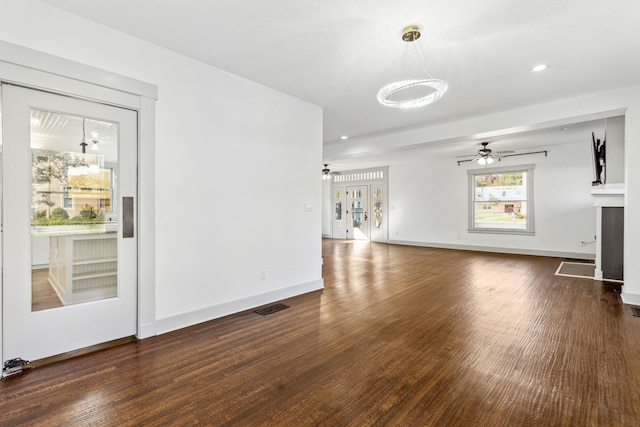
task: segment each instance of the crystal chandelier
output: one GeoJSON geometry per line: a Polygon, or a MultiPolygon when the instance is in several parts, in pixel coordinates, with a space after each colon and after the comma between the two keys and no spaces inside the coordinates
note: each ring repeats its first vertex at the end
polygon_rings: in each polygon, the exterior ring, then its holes
{"type": "MultiPolygon", "coordinates": [[[[389,107],[407,109],[421,107],[432,103],[441,98],[447,89],[448,85],[445,81],[438,79],[434,79],[422,66],[421,68],[426,78],[415,78],[394,82],[387,85],[380,89],[377,95],[378,101],[383,105],[389,107]],[[400,97],[404,91],[404,94],[417,91],[423,91],[419,95],[400,97]],[[426,88],[430,93],[423,94],[426,88]]],[[[402,32],[402,40],[406,42],[402,65],[404,65],[408,52],[411,46],[419,64],[426,64],[426,56],[417,41],[421,35],[421,28],[417,25],[411,25],[404,28],[402,32]]]]}

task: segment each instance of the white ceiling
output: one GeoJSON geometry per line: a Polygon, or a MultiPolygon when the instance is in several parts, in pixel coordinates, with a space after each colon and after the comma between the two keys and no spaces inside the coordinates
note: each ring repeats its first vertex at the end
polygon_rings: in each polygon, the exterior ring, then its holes
{"type": "Polygon", "coordinates": [[[84,141],[88,144],[85,148],[87,153],[91,154],[102,155],[107,162],[117,162],[118,136],[118,124],[92,119],[58,113],[44,110],[31,109],[31,147],[40,149],[80,153],[82,149],[80,143],[84,141]],[[97,150],[93,150],[94,140],[97,145],[97,150]]]}
{"type": "Polygon", "coordinates": [[[41,0],[47,3],[202,61],[264,85],[321,106],[324,110],[324,141],[333,142],[343,135],[354,137],[449,121],[637,83],[640,79],[640,0],[538,0],[534,1],[494,0],[270,0],[266,1],[208,0],[111,0],[102,2],[81,0],[41,0]],[[404,43],[400,39],[401,28],[414,22],[423,26],[422,46],[429,60],[426,68],[432,76],[448,81],[449,91],[436,103],[411,112],[382,107],[376,100],[376,92],[397,74],[404,43]],[[548,63],[549,69],[541,74],[529,70],[538,63],[548,63]]]}

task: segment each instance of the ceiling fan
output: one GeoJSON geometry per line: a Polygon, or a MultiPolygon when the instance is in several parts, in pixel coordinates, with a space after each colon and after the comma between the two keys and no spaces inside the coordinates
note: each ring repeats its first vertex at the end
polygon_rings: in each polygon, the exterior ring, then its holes
{"type": "Polygon", "coordinates": [[[328,164],[324,164],[324,168],[322,170],[322,178],[323,180],[327,180],[331,179],[331,172],[329,168],[328,169],[328,164]]]}
{"type": "Polygon", "coordinates": [[[476,161],[478,164],[483,165],[492,164],[496,158],[498,159],[503,156],[515,153],[514,151],[499,151],[501,152],[494,151],[488,147],[489,142],[482,142],[481,144],[482,146],[475,155],[463,156],[457,156],[462,158],[467,157],[475,157],[467,160],[459,160],[458,165],[463,162],[467,162],[476,161]]]}

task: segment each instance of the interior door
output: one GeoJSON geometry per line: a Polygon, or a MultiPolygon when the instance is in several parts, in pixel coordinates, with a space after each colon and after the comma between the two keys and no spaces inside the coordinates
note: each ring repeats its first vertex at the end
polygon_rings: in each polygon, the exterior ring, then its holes
{"type": "Polygon", "coordinates": [[[137,112],[79,99],[8,85],[2,85],[2,148],[3,244],[2,267],[3,360],[18,358],[36,360],[136,334],[137,313],[137,246],[134,220],[135,216],[137,152],[137,112]]]}
{"type": "Polygon", "coordinates": [[[347,233],[347,239],[362,240],[370,240],[369,218],[368,203],[368,186],[364,185],[365,186],[355,186],[347,187],[347,216],[349,217],[349,221],[347,233]]]}

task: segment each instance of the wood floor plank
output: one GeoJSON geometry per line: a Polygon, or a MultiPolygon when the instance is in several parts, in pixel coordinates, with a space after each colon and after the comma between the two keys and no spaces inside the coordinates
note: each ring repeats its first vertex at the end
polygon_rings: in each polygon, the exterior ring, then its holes
{"type": "Polygon", "coordinates": [[[158,336],[35,369],[0,382],[0,425],[130,426],[203,425],[278,426],[362,426],[385,425],[428,426],[639,426],[640,413],[640,322],[620,300],[620,285],[578,278],[553,275],[562,259],[328,240],[323,241],[325,289],[283,301],[291,308],[265,316],[248,311],[158,336]]]}
{"type": "Polygon", "coordinates": [[[48,280],[49,269],[38,269],[32,271],[32,311],[38,311],[53,308],[62,307],[63,305],[55,291],[48,280]]]}

